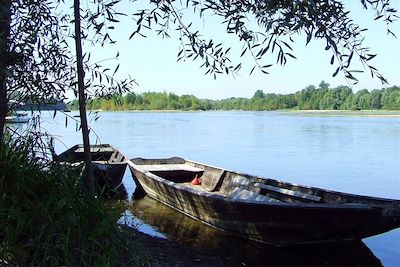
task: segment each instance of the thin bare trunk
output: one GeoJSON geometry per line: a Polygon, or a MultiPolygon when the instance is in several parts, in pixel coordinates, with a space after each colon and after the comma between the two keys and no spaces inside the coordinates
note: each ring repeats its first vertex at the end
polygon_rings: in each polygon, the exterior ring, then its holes
{"type": "Polygon", "coordinates": [[[9,58],[8,51],[9,53],[8,44],[8,40],[10,32],[11,16],[11,0],[0,0],[0,141],[3,141],[5,122],[5,118],[7,114],[8,110],[7,92],[6,83],[6,70],[9,64],[9,58]]]}
{"type": "Polygon", "coordinates": [[[84,155],[85,167],[86,181],[88,185],[91,192],[94,193],[94,185],[93,168],[90,150],[89,132],[88,127],[86,111],[86,100],[84,80],[83,58],[82,53],[81,30],[80,5],[80,0],[74,0],[75,34],[76,55],[78,78],[78,87],[79,105],[82,133],[84,149],[84,155]]]}

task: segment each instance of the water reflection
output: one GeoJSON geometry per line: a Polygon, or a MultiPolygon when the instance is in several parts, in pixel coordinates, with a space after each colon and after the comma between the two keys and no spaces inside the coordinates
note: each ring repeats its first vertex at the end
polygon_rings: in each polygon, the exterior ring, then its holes
{"type": "Polygon", "coordinates": [[[161,233],[167,238],[176,242],[211,253],[222,256],[226,265],[231,266],[382,266],[381,262],[373,254],[363,242],[342,242],[342,243],[284,248],[279,248],[250,241],[230,235],[217,229],[210,227],[188,217],[146,196],[139,196],[135,195],[129,207],[130,213],[135,215],[130,220],[141,223],[135,225],[142,231],[149,233],[144,227],[152,226],[150,234],[154,235],[154,231],[161,233]]]}

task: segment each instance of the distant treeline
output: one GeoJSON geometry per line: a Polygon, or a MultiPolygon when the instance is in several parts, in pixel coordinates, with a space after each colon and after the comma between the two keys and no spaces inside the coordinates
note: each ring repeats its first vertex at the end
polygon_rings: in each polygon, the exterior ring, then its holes
{"type": "MultiPolygon", "coordinates": [[[[292,109],[305,110],[400,110],[400,87],[396,86],[384,89],[376,89],[369,91],[365,89],[353,93],[349,87],[345,86],[339,86],[331,89],[327,83],[321,82],[318,87],[311,85],[300,91],[290,94],[285,94],[265,93],[261,90],[257,90],[252,98],[232,98],[220,100],[199,99],[192,95],[185,95],[179,96],[173,93],[161,92],[149,92],[138,94],[132,92],[125,95],[115,95],[109,99],[95,99],[90,101],[87,106],[88,109],[95,110],[99,109],[104,110],[255,110],[259,111],[266,110],[292,109]]],[[[78,102],[76,100],[71,103],[71,109],[77,109],[78,102]]]]}

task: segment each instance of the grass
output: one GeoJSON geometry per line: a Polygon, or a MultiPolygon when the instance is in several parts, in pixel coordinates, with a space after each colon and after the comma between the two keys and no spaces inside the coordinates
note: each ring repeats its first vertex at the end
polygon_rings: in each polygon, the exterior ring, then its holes
{"type": "Polygon", "coordinates": [[[116,224],[124,207],[112,204],[87,192],[80,179],[73,171],[37,156],[37,152],[32,149],[33,140],[28,139],[16,141],[6,137],[0,148],[0,265],[19,266],[131,266],[146,265],[146,259],[142,259],[139,254],[133,237],[123,233],[116,224]]]}

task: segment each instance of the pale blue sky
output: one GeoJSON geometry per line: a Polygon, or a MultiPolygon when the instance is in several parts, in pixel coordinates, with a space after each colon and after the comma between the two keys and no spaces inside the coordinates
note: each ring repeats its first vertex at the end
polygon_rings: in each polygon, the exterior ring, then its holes
{"type": "MultiPolygon", "coordinates": [[[[117,49],[120,53],[120,65],[119,75],[124,76],[129,75],[139,83],[134,92],[157,91],[173,92],[179,95],[186,94],[192,94],[201,98],[221,99],[231,97],[251,97],[256,90],[260,89],[267,93],[291,93],[302,89],[311,84],[317,85],[323,80],[334,86],[343,85],[348,85],[355,91],[366,88],[370,90],[383,87],[378,79],[372,79],[368,72],[358,75],[359,83],[353,86],[346,81],[342,74],[332,77],[336,67],[329,64],[331,53],[324,50],[325,43],[313,41],[306,47],[304,37],[300,36],[296,38],[293,54],[298,58],[290,61],[284,66],[275,65],[269,69],[270,74],[266,75],[258,71],[249,76],[248,74],[253,65],[251,58],[242,57],[241,61],[244,65],[239,75],[234,78],[230,75],[220,76],[215,80],[210,76],[204,76],[205,69],[199,68],[201,61],[176,62],[179,49],[179,42],[178,38],[163,39],[148,31],[148,38],[134,37],[131,41],[127,39],[135,28],[134,23],[129,20],[120,23],[117,31],[111,35],[118,43],[116,45],[105,48],[90,48],[99,58],[107,58],[114,55],[117,49]]],[[[400,85],[400,40],[386,35],[386,24],[382,21],[373,21],[374,15],[373,11],[366,11],[362,9],[359,1],[349,0],[344,0],[345,5],[349,5],[350,15],[362,28],[368,28],[366,35],[364,46],[371,47],[371,52],[379,54],[372,61],[372,65],[378,68],[388,80],[390,85],[400,85]]],[[[226,48],[232,46],[231,55],[239,59],[242,44],[226,34],[216,17],[208,17],[197,22],[198,28],[206,39],[210,37],[226,44],[226,48]]],[[[146,2],[141,0],[134,3],[126,4],[123,11],[129,14],[143,7],[146,2]]],[[[391,29],[400,39],[400,22],[398,21],[391,25],[391,29]]],[[[266,62],[271,63],[276,62],[276,55],[269,55],[266,62]]],[[[391,3],[395,9],[400,10],[400,1],[396,0],[391,3]]],[[[352,69],[363,69],[355,64],[352,69]]],[[[187,16],[186,21],[192,20],[193,16],[187,16]]]]}

